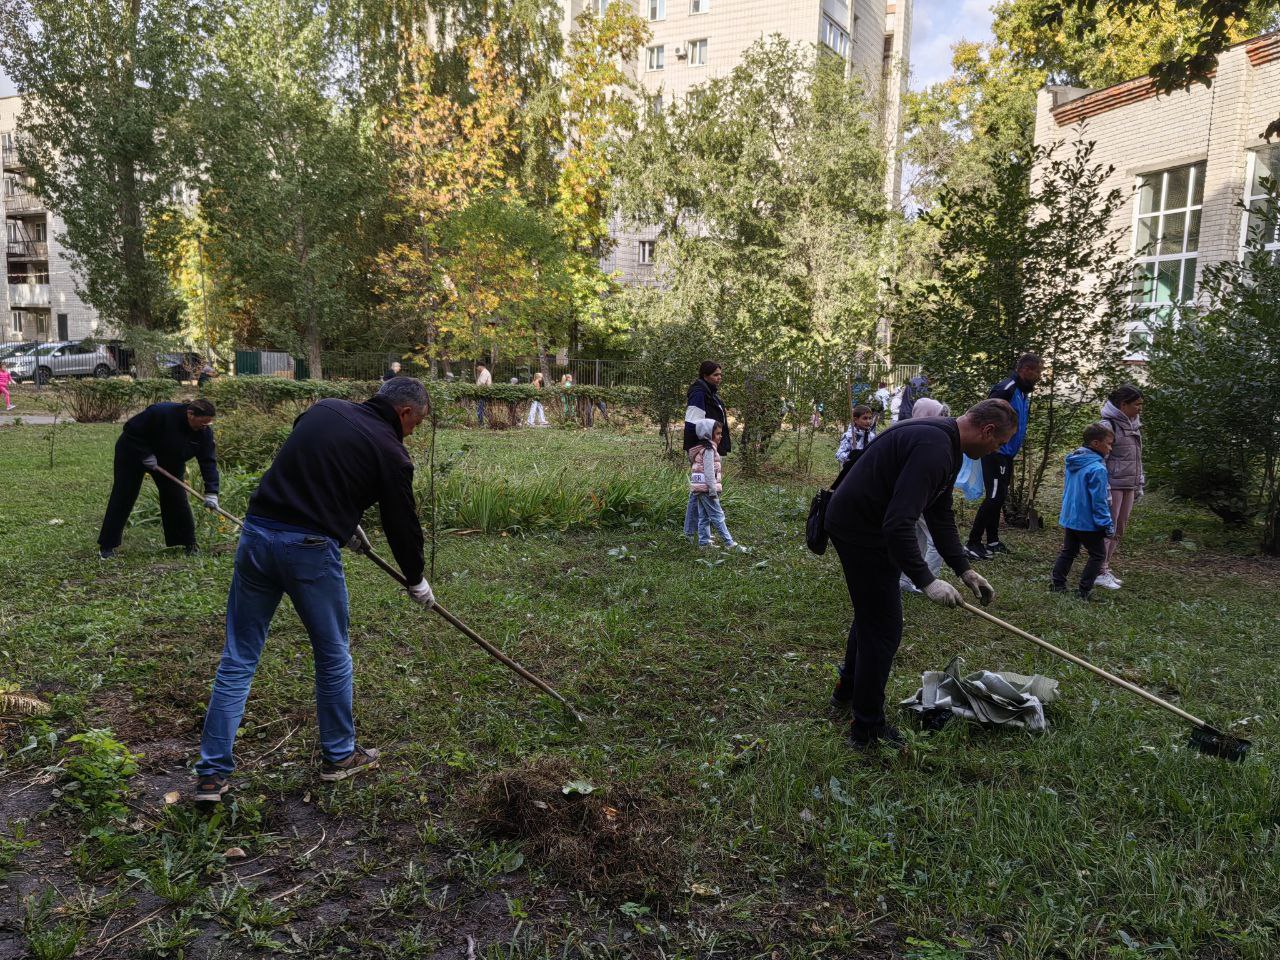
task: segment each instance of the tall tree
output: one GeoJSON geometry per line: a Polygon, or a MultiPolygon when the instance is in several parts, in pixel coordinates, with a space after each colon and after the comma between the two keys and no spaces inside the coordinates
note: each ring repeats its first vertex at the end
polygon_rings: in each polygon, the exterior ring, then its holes
{"type": "Polygon", "coordinates": [[[329,97],[331,74],[324,41],[324,22],[306,0],[244,0],[214,40],[215,66],[202,78],[199,116],[203,134],[200,212],[208,227],[208,254],[228,297],[250,302],[263,335],[277,345],[305,352],[313,378],[323,376],[322,347],[360,316],[367,297],[364,277],[369,245],[364,236],[380,218],[378,170],[358,113],[329,97]]]}
{"type": "Polygon", "coordinates": [[[936,209],[926,216],[939,236],[936,276],[925,285],[926,297],[900,342],[901,358],[921,362],[940,395],[958,410],[984,397],[990,385],[1008,374],[1021,352],[1034,351],[1042,355],[1049,373],[1034,395],[1034,440],[1023,447],[1007,508],[1014,517],[1028,516],[1050,462],[1077,413],[1113,376],[1123,354],[1123,326],[1128,317],[1129,274],[1111,220],[1125,201],[1120,191],[1104,188],[1112,169],[1093,161],[1094,143],[1084,142],[1071,147],[1025,148],[993,165],[990,182],[958,188],[944,188],[936,209]]]}
{"type": "Polygon", "coordinates": [[[176,240],[170,226],[188,172],[192,140],[185,116],[208,28],[218,14],[218,5],[188,0],[91,0],[70,4],[49,0],[0,0],[0,65],[24,95],[19,150],[39,194],[66,224],[66,240],[82,297],[106,319],[127,327],[150,330],[173,327],[180,309],[164,264],[176,240]]]}

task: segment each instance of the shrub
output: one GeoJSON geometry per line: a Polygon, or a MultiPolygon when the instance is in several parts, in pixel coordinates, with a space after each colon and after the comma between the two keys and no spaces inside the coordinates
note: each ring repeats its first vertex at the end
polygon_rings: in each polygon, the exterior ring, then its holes
{"type": "Polygon", "coordinates": [[[202,394],[215,403],[218,407],[233,410],[249,407],[261,411],[270,411],[290,402],[308,405],[322,399],[335,398],[362,401],[373,395],[380,385],[378,381],[351,381],[297,380],[267,376],[237,376],[220,378],[208,382],[202,389],[202,394]]]}
{"type": "Polygon", "coordinates": [[[177,384],[171,380],[135,380],[125,377],[111,378],[82,378],[63,381],[54,387],[55,393],[67,410],[68,414],[78,422],[85,423],[114,422],[130,410],[172,398],[177,389],[177,384]]]}
{"type": "Polygon", "coordinates": [[[219,416],[215,423],[218,459],[223,469],[259,472],[266,469],[291,431],[296,414],[289,407],[266,411],[249,407],[233,410],[229,415],[219,416]]]}
{"type": "Polygon", "coordinates": [[[78,745],[78,751],[67,757],[62,764],[62,779],[59,787],[61,802],[73,810],[99,818],[124,819],[128,810],[123,802],[128,793],[127,780],[138,772],[138,755],[134,754],[107,729],[94,729],[68,738],[68,745],[78,745]]]}

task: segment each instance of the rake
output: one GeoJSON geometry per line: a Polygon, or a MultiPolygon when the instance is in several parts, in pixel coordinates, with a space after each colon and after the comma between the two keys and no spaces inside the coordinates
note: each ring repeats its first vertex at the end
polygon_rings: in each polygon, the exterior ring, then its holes
{"type": "MultiPolygon", "coordinates": [[[[585,723],[585,718],[555,688],[528,670],[478,634],[460,619],[436,602],[430,608],[471,640],[492,657],[561,704],[578,723],[585,723]]],[[[355,540],[348,546],[367,557],[384,572],[402,586],[410,586],[404,577],[389,563],[373,551],[369,539],[361,527],[357,526],[355,540]]],[[[204,503],[204,497],[182,480],[157,465],[153,471],[181,487],[194,498],[204,503]]],[[[244,521],[219,507],[205,505],[210,510],[243,529],[244,521]]]]}
{"type": "Polygon", "coordinates": [[[1242,761],[1252,745],[1251,741],[1227,733],[1141,687],[1111,673],[1067,651],[1016,627],[980,608],[962,600],[960,606],[972,613],[1034,644],[1059,657],[1086,669],[1106,681],[1131,692],[1168,711],[1194,726],[1188,743],[1189,747],[1203,754],[1222,758],[1235,762],[1242,761]]]}

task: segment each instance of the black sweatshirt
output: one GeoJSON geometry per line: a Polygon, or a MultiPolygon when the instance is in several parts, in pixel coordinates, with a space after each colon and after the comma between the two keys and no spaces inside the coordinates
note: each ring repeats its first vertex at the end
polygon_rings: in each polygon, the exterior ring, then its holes
{"type": "Polygon", "coordinates": [[[202,476],[206,493],[215,494],[219,491],[219,473],[216,460],[216,447],[212,429],[207,427],[195,432],[189,426],[186,403],[160,402],[147,407],[125,423],[118,446],[136,456],[139,462],[148,455],[154,455],[161,467],[180,476],[190,458],[197,459],[202,476]]]}
{"type": "Polygon", "coordinates": [[[922,590],[935,579],[921,556],[916,535],[916,521],[923,516],[940,555],[958,575],[970,569],[957,532],[952,506],[952,488],[962,461],[959,432],[953,417],[902,420],[872,442],[837,487],[826,510],[826,530],[832,538],[856,547],[883,552],[922,590]]]}
{"type": "Polygon", "coordinates": [[[402,573],[412,585],[423,579],[423,536],[414,501],[412,462],[405,448],[399,418],[391,404],[378,395],[361,404],[335,399],[321,400],[300,415],[250,501],[248,514],[321,533],[345,545],[351,538],[365,510],[378,502],[383,530],[402,573]]]}

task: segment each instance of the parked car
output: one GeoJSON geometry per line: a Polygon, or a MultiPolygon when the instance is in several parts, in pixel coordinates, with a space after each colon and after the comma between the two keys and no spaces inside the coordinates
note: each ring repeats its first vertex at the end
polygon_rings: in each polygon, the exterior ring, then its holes
{"type": "Polygon", "coordinates": [[[30,380],[43,384],[56,377],[107,377],[117,372],[114,357],[107,347],[89,342],[62,341],[35,345],[3,361],[16,380],[30,380]]]}
{"type": "Polygon", "coordinates": [[[179,382],[193,380],[197,377],[199,369],[204,365],[199,353],[189,352],[158,354],[155,359],[161,375],[171,377],[179,382]]]}

